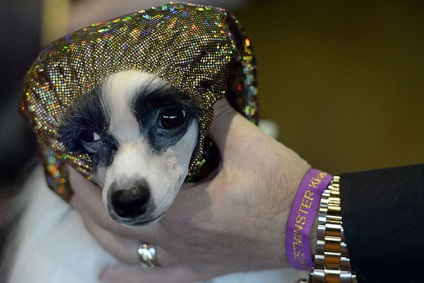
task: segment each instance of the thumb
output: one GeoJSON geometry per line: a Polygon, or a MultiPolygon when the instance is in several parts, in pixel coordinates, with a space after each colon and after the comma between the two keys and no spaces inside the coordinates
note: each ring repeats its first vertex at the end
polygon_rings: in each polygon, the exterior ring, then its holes
{"type": "Polygon", "coordinates": [[[243,143],[250,134],[255,131],[256,126],[250,122],[233,108],[225,98],[217,101],[214,105],[214,119],[209,131],[209,135],[217,146],[222,155],[231,152],[228,148],[235,145],[238,146],[243,143]]]}
{"type": "Polygon", "coordinates": [[[236,111],[232,107],[224,97],[223,99],[217,101],[214,105],[214,118],[211,126],[209,130],[209,134],[212,139],[218,147],[221,152],[222,152],[225,146],[227,134],[228,134],[232,121],[235,115],[237,115],[236,111]]]}

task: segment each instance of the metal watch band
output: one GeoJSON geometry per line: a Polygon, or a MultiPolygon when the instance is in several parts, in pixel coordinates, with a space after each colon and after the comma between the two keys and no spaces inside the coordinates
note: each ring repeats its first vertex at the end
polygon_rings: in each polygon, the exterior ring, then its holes
{"type": "Polygon", "coordinates": [[[340,176],[334,176],[332,181],[328,187],[323,193],[320,204],[318,215],[318,222],[317,243],[316,252],[314,260],[314,267],[310,270],[308,281],[303,281],[310,283],[356,283],[357,279],[355,273],[351,271],[350,261],[347,248],[345,241],[342,223],[340,200],[340,176]]]}

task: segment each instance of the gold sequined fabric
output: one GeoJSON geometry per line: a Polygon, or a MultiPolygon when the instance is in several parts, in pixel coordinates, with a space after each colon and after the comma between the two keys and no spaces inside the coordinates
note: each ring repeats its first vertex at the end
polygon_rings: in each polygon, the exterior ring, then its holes
{"type": "Polygon", "coordinates": [[[175,87],[190,95],[204,110],[205,114],[200,120],[200,138],[189,169],[191,175],[195,175],[205,162],[204,144],[213,116],[213,105],[217,100],[227,96],[234,106],[248,118],[255,122],[257,112],[255,63],[249,40],[235,18],[222,9],[213,7],[188,4],[172,3],[147,10],[143,10],[101,23],[97,23],[65,36],[48,45],[39,55],[28,72],[24,84],[21,111],[38,138],[40,152],[43,159],[49,187],[67,201],[72,193],[68,183],[65,165],[70,164],[90,180],[92,172],[90,155],[70,153],[60,141],[57,130],[65,113],[78,98],[87,94],[111,74],[126,70],[137,70],[154,74],[163,79],[168,81],[175,87]]]}

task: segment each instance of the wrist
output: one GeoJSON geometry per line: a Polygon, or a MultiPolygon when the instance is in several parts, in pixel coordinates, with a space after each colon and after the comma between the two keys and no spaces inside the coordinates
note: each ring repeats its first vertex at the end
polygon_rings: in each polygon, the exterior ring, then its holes
{"type": "Polygon", "coordinates": [[[310,243],[312,237],[316,239],[316,229],[310,229],[317,226],[316,216],[322,193],[326,189],[332,178],[331,174],[315,169],[310,169],[303,178],[295,195],[286,227],[286,233],[285,240],[287,257],[292,266],[298,269],[310,269],[313,265],[311,249],[314,250],[314,246],[312,243],[312,249],[310,243]],[[311,231],[314,233],[311,238],[311,231]]]}
{"type": "Polygon", "coordinates": [[[318,220],[319,216],[318,213],[317,213],[313,222],[311,230],[309,234],[309,244],[312,257],[313,259],[316,253],[317,243],[318,225],[318,220]]]}
{"type": "Polygon", "coordinates": [[[334,176],[330,184],[325,190],[321,199],[318,217],[317,238],[314,259],[314,265],[311,269],[308,281],[303,280],[299,282],[357,282],[355,273],[351,269],[349,256],[344,236],[343,222],[341,214],[340,195],[340,176],[334,176]]]}

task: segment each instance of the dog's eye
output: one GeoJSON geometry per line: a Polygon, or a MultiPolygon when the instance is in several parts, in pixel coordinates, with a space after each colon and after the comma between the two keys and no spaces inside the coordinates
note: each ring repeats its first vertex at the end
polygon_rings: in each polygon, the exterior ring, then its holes
{"type": "Polygon", "coordinates": [[[100,140],[100,135],[95,132],[89,130],[85,130],[80,134],[79,139],[84,142],[95,142],[99,140],[100,140]]]}
{"type": "Polygon", "coordinates": [[[174,129],[180,127],[184,122],[186,116],[186,112],[182,109],[176,108],[168,108],[162,110],[159,115],[159,127],[160,127],[167,130],[174,129]]]}
{"type": "Polygon", "coordinates": [[[89,130],[85,130],[79,135],[79,139],[83,148],[84,148],[86,152],[93,154],[99,151],[102,145],[102,143],[97,142],[101,140],[100,135],[95,132],[89,130]]]}

